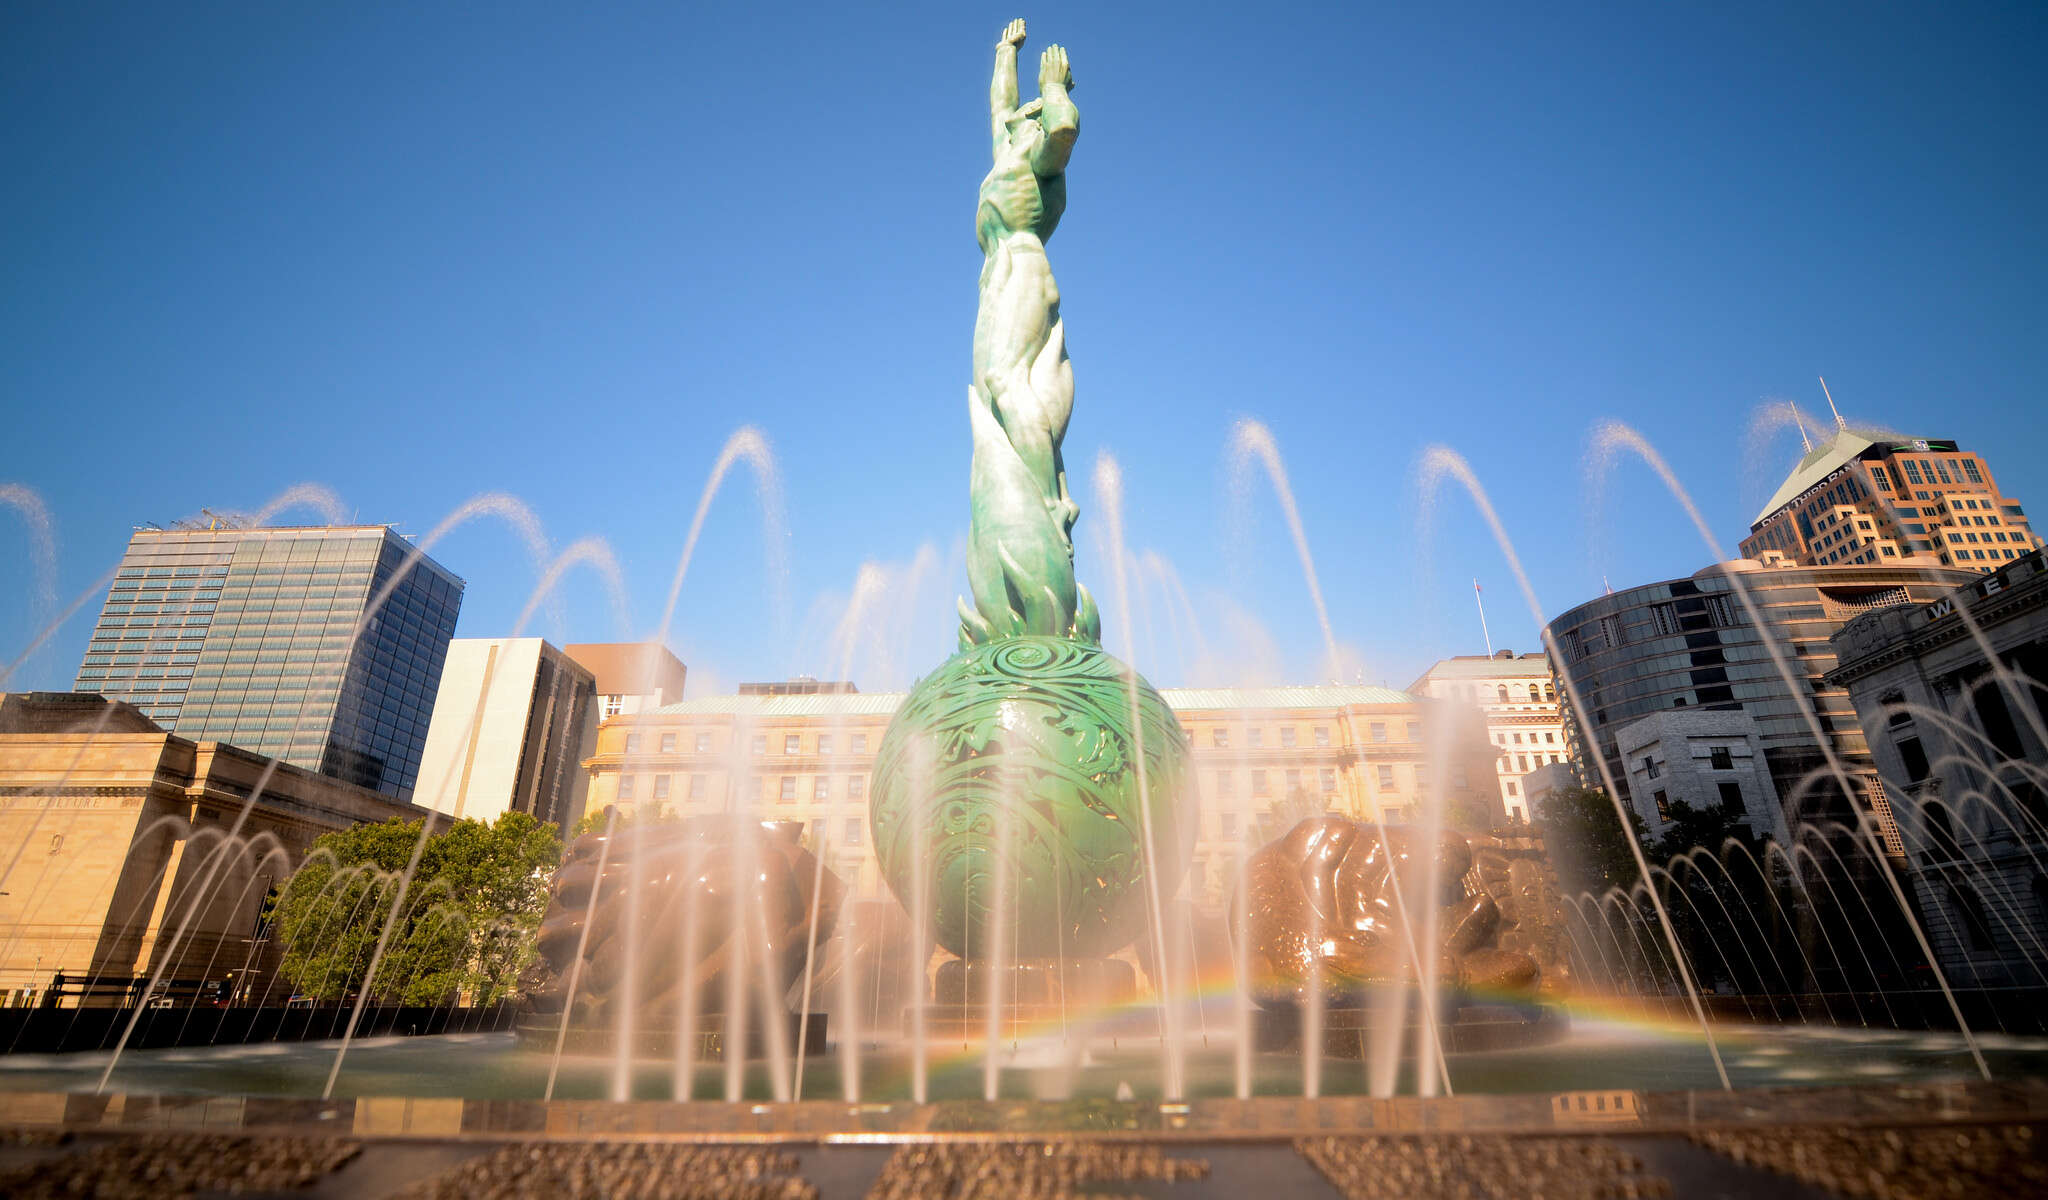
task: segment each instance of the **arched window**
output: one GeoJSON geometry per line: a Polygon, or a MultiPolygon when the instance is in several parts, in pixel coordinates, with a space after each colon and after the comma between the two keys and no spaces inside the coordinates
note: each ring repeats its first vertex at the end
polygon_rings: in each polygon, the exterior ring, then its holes
{"type": "Polygon", "coordinates": [[[1555,688],[1551,685],[1545,685],[1544,690],[1545,701],[1553,704],[1556,700],[1555,688]]]}
{"type": "Polygon", "coordinates": [[[1498,699],[1500,703],[1508,703],[1510,699],[1508,689],[1505,685],[1498,686],[1498,699]]]}

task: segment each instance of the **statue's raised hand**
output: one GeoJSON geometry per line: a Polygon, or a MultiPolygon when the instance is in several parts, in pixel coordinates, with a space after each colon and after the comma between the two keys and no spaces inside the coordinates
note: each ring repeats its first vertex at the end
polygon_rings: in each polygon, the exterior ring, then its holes
{"type": "Polygon", "coordinates": [[[1063,47],[1056,44],[1047,47],[1041,57],[1039,80],[1041,90],[1051,86],[1069,91],[1073,85],[1068,57],[1063,47]]]}
{"type": "Polygon", "coordinates": [[[1020,18],[1012,21],[1008,24],[999,40],[999,45],[1015,47],[1021,45],[1026,39],[1026,23],[1024,19],[1020,18]]]}

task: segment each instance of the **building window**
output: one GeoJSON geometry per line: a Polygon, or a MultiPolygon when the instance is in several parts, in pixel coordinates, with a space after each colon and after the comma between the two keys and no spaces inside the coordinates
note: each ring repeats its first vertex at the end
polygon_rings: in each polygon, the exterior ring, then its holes
{"type": "Polygon", "coordinates": [[[1327,748],[1331,745],[1330,728],[1322,726],[1316,726],[1313,731],[1313,741],[1315,746],[1319,748],[1327,748]]]}
{"type": "Polygon", "coordinates": [[[820,757],[829,757],[832,752],[832,738],[830,734],[819,734],[817,738],[816,754],[820,757]]]}
{"type": "Polygon", "coordinates": [[[1523,743],[1523,738],[1521,732],[1516,732],[1511,735],[1513,744],[1519,745],[1523,743]]]}
{"type": "Polygon", "coordinates": [[[670,754],[675,752],[677,744],[677,734],[670,732],[660,734],[659,744],[660,752],[664,754],[670,754]]]}
{"type": "Polygon", "coordinates": [[[1322,791],[1327,793],[1336,791],[1336,773],[1334,768],[1321,768],[1319,772],[1319,782],[1322,791]]]}
{"type": "Polygon", "coordinates": [[[1289,769],[1284,772],[1284,780],[1287,794],[1291,795],[1301,789],[1301,778],[1299,769],[1289,769]]]}
{"type": "Polygon", "coordinates": [[[1255,770],[1250,773],[1253,796],[1264,796],[1269,794],[1267,772],[1263,770],[1255,770]]]}
{"type": "Polygon", "coordinates": [[[1929,771],[1929,763],[1921,743],[1917,737],[1909,737],[1896,740],[1895,744],[1906,772],[1908,783],[1917,783],[1927,778],[1929,771]]]}
{"type": "Polygon", "coordinates": [[[619,695],[607,695],[603,698],[603,715],[607,718],[615,716],[621,713],[623,697],[619,695]]]}
{"type": "Polygon", "coordinates": [[[1959,461],[1962,468],[1971,483],[1981,484],[1983,480],[1975,460],[1970,458],[1964,458],[1959,461]]]}
{"type": "Polygon", "coordinates": [[[1219,726],[1212,729],[1212,747],[1217,748],[1229,748],[1228,729],[1219,726]]]}
{"type": "Polygon", "coordinates": [[[1710,747],[1709,760],[1711,769],[1718,770],[1729,770],[1733,769],[1731,748],[1724,746],[1710,747]]]}
{"type": "Polygon", "coordinates": [[[1544,740],[1546,744],[1555,744],[1555,731],[1546,731],[1544,735],[1544,740]]]}
{"type": "Polygon", "coordinates": [[[1712,624],[1721,627],[1732,627],[1741,624],[1736,613],[1736,606],[1729,596],[1722,594],[1706,596],[1707,611],[1712,624]]]}
{"type": "Polygon", "coordinates": [[[785,776],[781,778],[778,800],[782,803],[793,803],[797,796],[797,776],[785,776]]]}
{"type": "Polygon", "coordinates": [[[1297,728],[1292,726],[1287,726],[1280,729],[1280,745],[1285,748],[1293,748],[1297,746],[1297,728]]]}
{"type": "Polygon", "coordinates": [[[636,777],[631,775],[621,775],[619,779],[617,796],[620,801],[634,799],[636,777]]]}
{"type": "Polygon", "coordinates": [[[1370,740],[1376,743],[1383,743],[1387,741],[1387,725],[1382,722],[1374,722],[1369,725],[1370,740]]]}
{"type": "Polygon", "coordinates": [[[847,783],[847,794],[850,799],[860,799],[864,794],[865,777],[861,775],[848,776],[847,783]]]}
{"type": "Polygon", "coordinates": [[[1218,770],[1215,774],[1217,793],[1219,797],[1235,797],[1233,773],[1229,770],[1218,770]]]}
{"type": "Polygon", "coordinates": [[[1221,838],[1226,839],[1234,839],[1238,833],[1237,813],[1225,812],[1220,817],[1221,838]]]}
{"type": "Polygon", "coordinates": [[[670,793],[671,781],[671,776],[664,774],[653,776],[653,798],[657,800],[667,799],[670,793]]]}
{"type": "Polygon", "coordinates": [[[794,756],[800,753],[801,740],[800,735],[785,735],[783,749],[783,754],[790,756],[794,756]]]}
{"type": "Polygon", "coordinates": [[[1523,773],[1527,773],[1530,769],[1528,756],[1524,755],[1516,756],[1519,770],[1523,773]]]}
{"type": "Polygon", "coordinates": [[[766,735],[755,734],[750,739],[750,752],[757,756],[766,754],[766,735]]]}
{"type": "Polygon", "coordinates": [[[1405,731],[1407,740],[1411,742],[1416,742],[1421,740],[1420,723],[1411,721],[1406,723],[1405,731]]]}
{"type": "Polygon", "coordinates": [[[1664,790],[1657,790],[1652,793],[1658,819],[1667,821],[1671,818],[1667,794],[1664,790]]]}
{"type": "Polygon", "coordinates": [[[1518,795],[1516,782],[1508,781],[1505,785],[1506,794],[1511,797],[1518,795]]]}
{"type": "Polygon", "coordinates": [[[1971,886],[1950,883],[1948,887],[1951,903],[1962,914],[1972,952],[1990,952],[1996,948],[1989,924],[1989,919],[1981,898],[1971,886]]]}
{"type": "Polygon", "coordinates": [[[828,821],[823,818],[814,818],[810,824],[810,832],[812,848],[814,851],[822,847],[825,839],[828,835],[828,821]]]}
{"type": "Polygon", "coordinates": [[[711,752],[711,736],[707,733],[697,733],[694,739],[694,752],[700,754],[705,754],[711,752]]]}
{"type": "Polygon", "coordinates": [[[849,846],[858,846],[862,844],[864,833],[864,819],[857,817],[846,819],[845,826],[845,844],[849,846]]]}
{"type": "Polygon", "coordinates": [[[1661,765],[1655,761],[1653,757],[1645,755],[1640,761],[1642,769],[1646,777],[1650,779],[1660,778],[1661,773],[1661,765]]]}
{"type": "Polygon", "coordinates": [[[1721,808],[1726,812],[1732,813],[1741,812],[1745,806],[1742,792],[1739,784],[1733,781],[1723,781],[1718,784],[1718,788],[1721,808]]]}
{"type": "Polygon", "coordinates": [[[829,776],[819,775],[814,778],[814,800],[828,800],[830,796],[829,776]]]}
{"type": "Polygon", "coordinates": [[[1395,789],[1395,785],[1393,768],[1388,765],[1380,765],[1376,768],[1379,791],[1391,791],[1395,789]]]}
{"type": "Polygon", "coordinates": [[[688,798],[693,801],[700,800],[704,794],[706,783],[706,776],[702,774],[692,774],[690,777],[688,798]]]}
{"type": "Polygon", "coordinates": [[[630,755],[638,753],[641,745],[641,735],[637,733],[629,733],[626,737],[625,742],[624,753],[630,755]]]}
{"type": "Polygon", "coordinates": [[[856,754],[864,754],[867,750],[867,735],[863,733],[852,734],[852,751],[856,754]]]}
{"type": "Polygon", "coordinates": [[[1263,744],[1263,730],[1258,727],[1248,728],[1247,745],[1251,748],[1261,748],[1263,744]]]}
{"type": "Polygon", "coordinates": [[[1498,698],[1498,702],[1504,704],[1509,702],[1509,694],[1506,685],[1502,685],[1497,688],[1498,698]]]}

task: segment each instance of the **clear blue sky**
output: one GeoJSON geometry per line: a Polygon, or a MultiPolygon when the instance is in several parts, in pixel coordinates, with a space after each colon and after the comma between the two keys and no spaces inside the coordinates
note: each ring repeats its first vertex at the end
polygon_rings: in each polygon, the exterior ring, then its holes
{"type": "MultiPolygon", "coordinates": [[[[773,442],[785,493],[788,575],[778,601],[754,491],[743,469],[714,505],[672,635],[699,692],[746,678],[835,673],[827,634],[863,560],[905,569],[928,544],[936,564],[892,601],[852,671],[863,687],[899,686],[948,653],[966,523],[967,381],[990,50],[1010,5],[11,5],[0,19],[0,396],[0,481],[33,488],[54,516],[60,608],[115,562],[133,525],[215,509],[252,510],[301,481],[331,488],[352,515],[419,533],[481,491],[523,497],[557,546],[602,536],[627,582],[625,628],[592,573],[576,571],[533,629],[559,641],[646,635],[654,626],[704,477],[730,431],[753,423],[773,442]]],[[[1426,547],[1414,479],[1426,445],[1462,451],[1494,495],[1552,613],[1615,586],[1691,573],[1710,556],[1649,471],[1624,462],[1591,510],[1584,466],[1592,426],[1626,419],[1666,452],[1729,548],[1799,449],[1790,431],[1752,445],[1751,417],[1773,397],[1825,415],[1815,375],[1824,373],[1848,416],[1981,449],[2006,487],[2048,518],[2044,311],[2048,10],[2038,5],[1039,5],[1025,61],[1050,40],[1070,47],[1083,119],[1067,218],[1052,243],[1078,383],[1067,455],[1081,507],[1081,567],[1122,647],[1091,467],[1105,449],[1124,467],[1130,543],[1176,565],[1218,662],[1200,669],[1175,649],[1156,603],[1138,664],[1161,685],[1217,674],[1308,681],[1321,658],[1314,614],[1270,490],[1253,488],[1235,538],[1228,433],[1242,415],[1266,421],[1286,454],[1336,631],[1367,679],[1401,686],[1436,656],[1480,649],[1469,580],[1486,583],[1496,645],[1533,648],[1537,635],[1471,505],[1446,493],[1426,547]]],[[[434,553],[468,582],[460,633],[508,633],[537,579],[521,541],[500,522],[455,532],[434,553]]],[[[0,507],[0,663],[45,622],[26,527],[0,507]]],[[[95,597],[10,686],[68,686],[99,601],[95,597]]]]}

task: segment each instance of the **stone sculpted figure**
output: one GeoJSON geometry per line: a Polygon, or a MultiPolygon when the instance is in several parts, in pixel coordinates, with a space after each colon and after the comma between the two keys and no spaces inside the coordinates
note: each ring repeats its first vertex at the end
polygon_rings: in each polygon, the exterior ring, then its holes
{"type": "Polygon", "coordinates": [[[974,605],[961,604],[961,647],[1030,634],[1099,639],[1099,617],[1090,595],[1074,581],[1072,530],[1077,511],[1068,490],[1060,446],[1072,411],[1073,381],[1060,313],[1060,298],[1044,248],[1066,207],[1065,169],[1078,133],[1079,114],[1071,99],[1072,77],[1065,50],[1051,45],[1039,59],[1040,98],[1020,105],[1016,63],[1026,23],[1011,21],[998,42],[990,99],[993,165],[980,187],[975,232],[985,258],[980,281],[969,410],[973,438],[972,507],[967,563],[974,605]]]}

